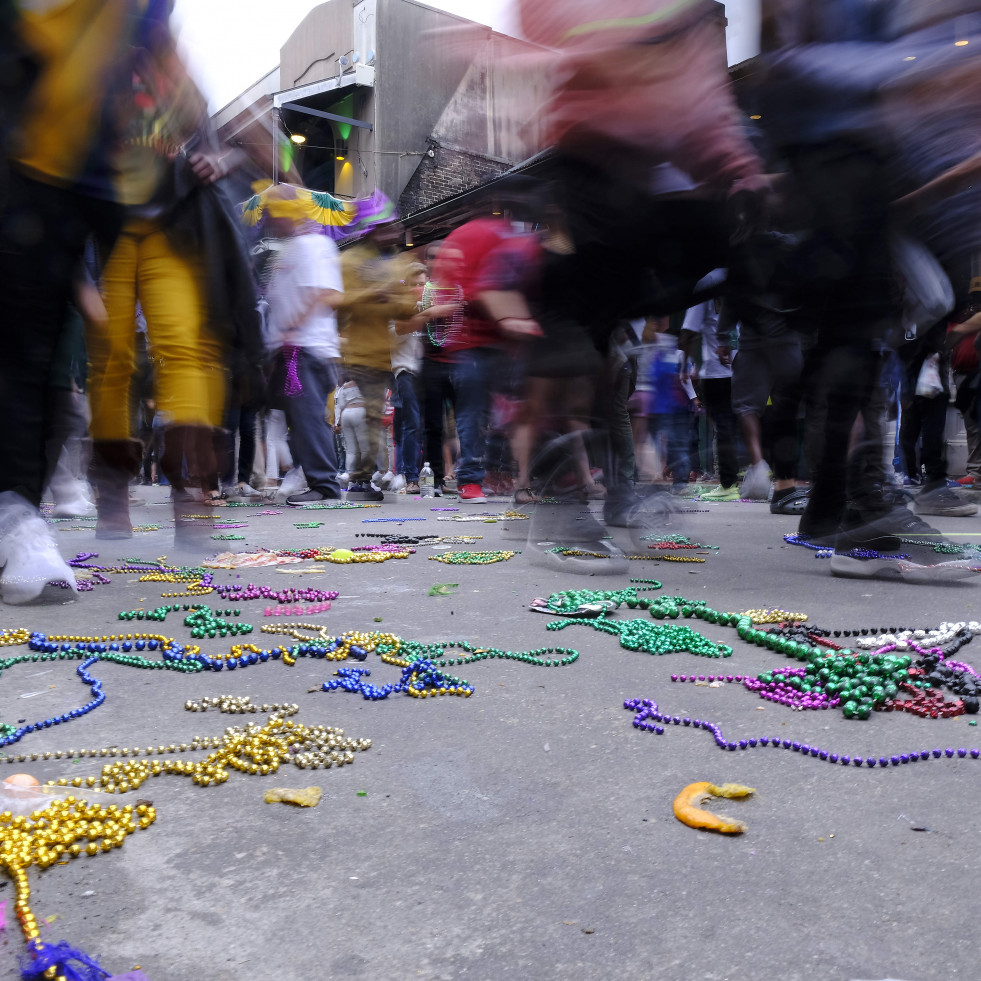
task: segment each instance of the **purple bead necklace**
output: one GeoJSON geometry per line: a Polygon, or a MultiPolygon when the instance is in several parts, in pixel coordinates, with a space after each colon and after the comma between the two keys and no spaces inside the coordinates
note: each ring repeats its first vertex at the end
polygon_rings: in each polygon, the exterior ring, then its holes
{"type": "Polygon", "coordinates": [[[904,765],[915,762],[954,757],[978,759],[981,755],[981,748],[938,748],[888,756],[853,756],[835,753],[808,744],[777,737],[756,737],[735,741],[726,739],[720,726],[707,720],[693,719],[689,717],[671,716],[660,711],[657,703],[650,699],[629,699],[624,702],[624,708],[635,713],[633,721],[633,727],[657,735],[665,734],[665,725],[678,725],[704,730],[712,734],[718,748],[729,752],[767,746],[785,749],[835,764],[872,768],[904,765]]]}

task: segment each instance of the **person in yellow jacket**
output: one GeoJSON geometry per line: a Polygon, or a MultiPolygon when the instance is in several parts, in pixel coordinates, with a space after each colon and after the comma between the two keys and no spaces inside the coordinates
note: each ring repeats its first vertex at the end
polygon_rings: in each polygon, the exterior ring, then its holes
{"type": "Polygon", "coordinates": [[[407,264],[398,253],[401,227],[397,221],[375,226],[362,241],[342,253],[344,296],[340,308],[341,354],[346,372],[356,383],[364,398],[369,451],[362,455],[354,472],[350,473],[349,494],[376,501],[383,500],[383,493],[371,483],[381,447],[383,414],[386,392],[391,386],[391,337],[389,329],[391,321],[408,319],[415,312],[417,298],[407,282],[407,264]]]}

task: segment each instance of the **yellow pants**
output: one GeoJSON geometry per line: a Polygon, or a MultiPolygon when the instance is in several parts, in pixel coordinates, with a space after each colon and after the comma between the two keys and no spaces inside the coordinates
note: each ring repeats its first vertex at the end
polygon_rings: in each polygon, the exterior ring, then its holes
{"type": "Polygon", "coordinates": [[[117,241],[103,275],[103,293],[108,316],[106,327],[89,329],[87,339],[90,368],[89,384],[92,414],[91,435],[96,440],[128,439],[131,435],[130,385],[135,368],[136,302],[140,301],[147,326],[148,345],[153,364],[157,409],[168,414],[171,424],[220,427],[224,410],[226,382],[222,346],[207,325],[207,310],[202,263],[175,251],[159,223],[142,219],[128,221],[117,241]]]}

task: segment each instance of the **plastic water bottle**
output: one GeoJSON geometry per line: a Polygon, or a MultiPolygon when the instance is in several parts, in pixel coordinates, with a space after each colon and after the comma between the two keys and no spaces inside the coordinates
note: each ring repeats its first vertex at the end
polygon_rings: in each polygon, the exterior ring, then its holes
{"type": "Polygon", "coordinates": [[[434,473],[430,466],[429,462],[424,462],[424,465],[419,474],[420,497],[431,498],[435,496],[434,481],[434,473]]]}

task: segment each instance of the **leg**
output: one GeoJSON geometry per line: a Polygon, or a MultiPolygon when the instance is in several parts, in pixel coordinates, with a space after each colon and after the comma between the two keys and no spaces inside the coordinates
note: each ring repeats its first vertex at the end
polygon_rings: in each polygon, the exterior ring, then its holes
{"type": "Polygon", "coordinates": [[[402,371],[395,379],[396,388],[402,404],[401,413],[400,469],[408,483],[417,483],[420,461],[421,412],[416,378],[410,371],[402,371]]]}
{"type": "Polygon", "coordinates": [[[326,423],[325,414],[329,396],[336,386],[333,365],[301,350],[299,355],[297,371],[303,392],[295,398],[285,400],[287,417],[296,462],[302,467],[310,488],[330,497],[340,497],[340,490],[337,480],[337,464],[332,430],[326,423]]]}
{"type": "Polygon", "coordinates": [[[725,378],[703,379],[702,383],[706,409],[715,427],[717,458],[721,487],[726,488],[734,486],[738,479],[738,467],[735,448],[735,416],[732,410],[732,390],[731,379],[725,378]]]}
{"type": "Polygon", "coordinates": [[[357,471],[350,474],[351,483],[370,484],[381,450],[385,393],[390,375],[386,372],[360,365],[349,365],[348,372],[357,385],[362,394],[365,404],[366,437],[368,444],[367,452],[362,453],[357,471]]]}
{"type": "Polygon", "coordinates": [[[487,395],[486,352],[477,348],[458,353],[458,361],[452,366],[452,378],[456,424],[460,445],[460,456],[455,475],[459,489],[468,484],[481,485],[485,473],[483,465],[484,429],[487,406],[487,395]]]}

